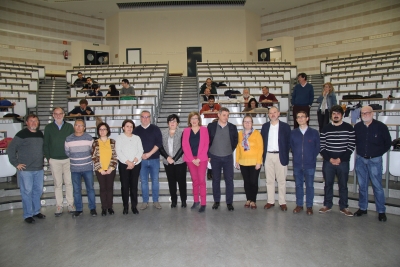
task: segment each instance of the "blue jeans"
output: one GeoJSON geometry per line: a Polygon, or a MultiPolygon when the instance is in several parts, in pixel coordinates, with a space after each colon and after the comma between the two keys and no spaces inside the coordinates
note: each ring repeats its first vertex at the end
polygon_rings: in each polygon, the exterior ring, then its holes
{"type": "Polygon", "coordinates": [[[314,193],[314,182],[315,168],[309,169],[303,169],[294,167],[293,171],[295,179],[296,191],[296,205],[299,206],[303,206],[304,202],[304,189],[303,184],[305,181],[306,189],[306,207],[310,209],[313,205],[314,193]]]}
{"type": "Polygon", "coordinates": [[[213,178],[212,183],[213,193],[213,197],[215,202],[220,202],[221,194],[220,182],[221,178],[221,171],[223,171],[225,183],[226,191],[226,204],[232,204],[233,200],[234,187],[233,182],[233,171],[234,167],[233,162],[233,153],[227,156],[221,157],[210,154],[211,161],[210,161],[212,169],[213,178]]]}
{"type": "Polygon", "coordinates": [[[94,184],[93,171],[85,171],[83,172],[71,172],[71,176],[73,185],[73,189],[74,201],[76,207],[76,211],[83,211],[82,196],[82,187],[81,178],[83,177],[85,184],[87,193],[89,210],[96,209],[95,199],[94,184]]]}
{"type": "Polygon", "coordinates": [[[18,171],[17,173],[20,183],[20,189],[23,207],[23,215],[24,219],[35,215],[39,213],[41,208],[41,203],[40,198],[42,194],[43,190],[43,181],[44,173],[43,169],[38,171],[18,171]]]}
{"type": "Polygon", "coordinates": [[[148,204],[149,200],[149,188],[148,181],[149,173],[152,183],[152,196],[153,202],[158,202],[159,194],[159,178],[160,160],[158,159],[150,159],[146,160],[142,160],[141,163],[140,177],[143,202],[148,204]]]}
{"type": "Polygon", "coordinates": [[[385,199],[384,192],[382,184],[382,157],[378,157],[370,159],[366,159],[358,155],[357,155],[356,159],[356,163],[355,167],[359,185],[359,208],[362,210],[367,210],[368,206],[368,191],[369,179],[371,182],[375,198],[376,208],[377,213],[385,213],[386,210],[385,205],[385,199]]]}
{"type": "Polygon", "coordinates": [[[333,165],[328,161],[324,160],[323,165],[323,175],[325,180],[324,193],[325,193],[324,200],[324,206],[329,207],[327,208],[332,208],[333,204],[333,187],[335,176],[336,175],[338,179],[339,193],[339,204],[340,210],[348,207],[348,188],[347,186],[349,170],[349,162],[342,162],[338,165],[333,165]]]}

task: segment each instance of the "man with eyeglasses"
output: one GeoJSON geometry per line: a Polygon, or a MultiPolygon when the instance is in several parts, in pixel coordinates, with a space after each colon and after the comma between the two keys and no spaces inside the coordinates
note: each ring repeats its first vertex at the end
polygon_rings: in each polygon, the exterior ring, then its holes
{"type": "Polygon", "coordinates": [[[355,135],[354,128],[348,123],[342,121],[344,112],[342,107],[338,105],[333,105],[330,112],[331,123],[325,125],[320,133],[320,152],[324,160],[323,163],[323,175],[325,180],[324,193],[324,206],[319,211],[319,213],[326,213],[332,211],[333,201],[333,188],[335,177],[336,176],[338,180],[339,190],[339,206],[340,212],[347,216],[353,216],[353,214],[348,208],[348,187],[347,187],[350,162],[350,158],[355,148],[355,135]]]}
{"type": "Polygon", "coordinates": [[[306,111],[299,111],[296,116],[296,119],[299,125],[299,128],[293,129],[291,133],[291,148],[293,156],[293,172],[295,180],[296,190],[296,207],[293,211],[293,213],[299,213],[303,211],[304,197],[304,181],[306,186],[306,211],[307,215],[313,215],[314,183],[314,179],[316,167],[316,162],[320,147],[320,140],[318,131],[307,126],[307,121],[310,119],[306,111]]]}
{"type": "Polygon", "coordinates": [[[162,134],[160,129],[155,125],[151,123],[151,115],[149,111],[145,110],[141,112],[140,120],[142,124],[138,126],[133,130],[133,134],[139,136],[142,142],[144,152],[142,156],[140,175],[141,182],[141,186],[143,202],[139,209],[144,210],[148,207],[149,195],[149,186],[148,184],[149,174],[152,182],[152,193],[153,205],[157,210],[162,208],[159,202],[159,179],[160,159],[160,155],[159,148],[163,146],[162,139],[162,134]]]}
{"type": "Polygon", "coordinates": [[[367,214],[368,202],[368,191],[369,179],[371,182],[375,199],[376,209],[379,221],[386,221],[387,219],[385,212],[385,200],[384,191],[382,185],[382,156],[390,149],[391,143],[391,137],[387,126],[383,123],[374,119],[373,120],[374,113],[372,107],[368,106],[364,106],[361,110],[361,117],[362,121],[358,122],[354,127],[356,138],[356,152],[357,152],[355,168],[359,185],[359,209],[353,214],[358,217],[367,214]]]}
{"type": "Polygon", "coordinates": [[[74,200],[73,197],[73,191],[70,168],[70,161],[68,157],[65,153],[64,145],[67,136],[71,135],[74,131],[73,127],[71,124],[64,121],[65,114],[63,108],[57,107],[53,109],[52,115],[55,120],[51,123],[47,124],[44,130],[44,154],[50,166],[53,178],[56,203],[56,207],[55,216],[58,217],[63,213],[63,190],[62,185],[65,184],[65,191],[68,210],[71,213],[75,212],[74,200]]]}
{"type": "Polygon", "coordinates": [[[273,106],[269,109],[268,116],[270,121],[264,124],[263,125],[261,131],[264,146],[263,151],[263,159],[266,179],[267,197],[268,197],[267,202],[263,209],[270,209],[275,206],[275,180],[277,181],[278,187],[278,202],[282,211],[287,211],[286,199],[286,186],[287,166],[289,162],[290,137],[291,133],[290,126],[286,123],[279,120],[280,113],[278,107],[273,106]]]}

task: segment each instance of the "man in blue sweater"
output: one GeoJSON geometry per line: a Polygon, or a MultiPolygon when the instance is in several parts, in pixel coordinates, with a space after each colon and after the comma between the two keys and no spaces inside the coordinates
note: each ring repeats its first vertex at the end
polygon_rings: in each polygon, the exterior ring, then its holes
{"type": "Polygon", "coordinates": [[[299,111],[297,114],[296,119],[300,127],[291,131],[291,146],[293,157],[293,173],[295,178],[296,190],[296,207],[293,211],[293,213],[298,213],[303,210],[304,198],[304,192],[303,183],[305,180],[306,190],[306,199],[307,215],[313,215],[314,183],[314,178],[316,166],[316,159],[319,153],[320,145],[320,140],[318,131],[307,126],[307,124],[309,117],[305,111],[299,111]]]}
{"type": "Polygon", "coordinates": [[[349,124],[342,121],[344,112],[341,106],[335,104],[330,111],[331,123],[326,125],[322,130],[320,134],[320,152],[324,160],[323,165],[323,175],[325,180],[324,193],[324,205],[318,212],[323,213],[330,212],[333,205],[333,187],[335,176],[337,176],[339,188],[339,204],[340,212],[348,216],[353,216],[353,213],[349,211],[348,206],[348,187],[347,187],[350,162],[351,155],[355,148],[355,135],[354,128],[349,124]]]}
{"type": "Polygon", "coordinates": [[[391,137],[387,126],[381,122],[373,119],[374,115],[373,109],[369,106],[364,106],[361,110],[361,117],[362,121],[356,124],[354,128],[356,135],[356,150],[357,152],[355,168],[357,175],[359,186],[359,210],[354,213],[355,216],[362,216],[363,214],[367,214],[368,202],[368,189],[369,179],[371,182],[375,198],[376,210],[379,214],[378,217],[379,221],[386,221],[387,219],[385,213],[385,200],[384,191],[382,185],[382,155],[386,153],[390,148],[391,144],[391,137]]]}
{"type": "MultiPolygon", "coordinates": [[[[298,128],[299,126],[296,119],[296,114],[300,111],[305,111],[309,116],[311,106],[314,100],[314,91],[313,86],[309,83],[307,81],[307,75],[304,73],[300,73],[297,77],[299,83],[294,87],[292,95],[291,103],[293,108],[293,112],[294,128],[298,128]]],[[[308,126],[309,122],[307,122],[308,126]]]]}
{"type": "Polygon", "coordinates": [[[148,206],[149,196],[149,191],[148,180],[149,174],[152,182],[152,192],[153,206],[158,209],[162,208],[158,200],[159,198],[159,180],[160,158],[160,154],[159,149],[162,145],[162,137],[161,130],[155,125],[151,123],[151,115],[149,111],[145,110],[141,112],[140,122],[141,120],[141,125],[140,125],[134,129],[133,134],[139,136],[142,142],[144,152],[142,156],[141,168],[140,172],[141,186],[143,202],[140,208],[141,210],[145,210],[148,206]]]}

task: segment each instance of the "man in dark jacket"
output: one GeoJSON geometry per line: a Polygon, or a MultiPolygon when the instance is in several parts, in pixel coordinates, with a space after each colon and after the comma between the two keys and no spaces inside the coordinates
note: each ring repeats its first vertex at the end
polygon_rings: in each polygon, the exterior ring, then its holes
{"type": "Polygon", "coordinates": [[[207,78],[206,83],[205,83],[201,86],[199,94],[204,94],[205,89],[208,88],[210,89],[211,94],[216,95],[217,95],[216,84],[217,83],[212,82],[211,78],[207,78]]]}
{"type": "MultiPolygon", "coordinates": [[[[68,113],[68,116],[73,116],[78,118],[75,119],[85,119],[81,116],[84,115],[95,115],[91,108],[88,105],[88,101],[85,99],[81,99],[79,103],[80,106],[75,108],[68,113]]],[[[88,121],[90,117],[87,117],[87,119],[88,121]]]]}
{"type": "Polygon", "coordinates": [[[291,103],[293,108],[293,110],[294,128],[298,128],[299,126],[296,120],[296,116],[297,112],[302,111],[300,110],[305,111],[309,116],[311,106],[314,100],[314,91],[313,86],[309,83],[307,81],[307,75],[304,73],[300,73],[297,77],[299,83],[295,86],[293,90],[291,103]]]}
{"type": "Polygon", "coordinates": [[[308,114],[304,111],[299,111],[296,116],[296,119],[300,127],[291,131],[291,146],[293,157],[293,172],[295,180],[296,190],[296,207],[293,211],[293,213],[298,213],[303,210],[304,198],[304,194],[303,181],[305,181],[306,189],[306,199],[307,215],[313,215],[314,183],[314,178],[316,166],[316,159],[319,153],[320,145],[320,140],[318,131],[307,126],[307,122],[309,118],[308,114]]]}
{"type": "Polygon", "coordinates": [[[262,126],[261,133],[264,145],[263,157],[266,179],[267,195],[268,199],[264,209],[269,209],[275,206],[275,178],[278,184],[279,204],[282,211],[287,211],[287,207],[285,198],[286,194],[286,184],[287,166],[289,162],[290,137],[291,131],[290,126],[286,123],[279,120],[280,113],[277,107],[272,106],[269,110],[268,116],[270,120],[262,126]]]}
{"type": "Polygon", "coordinates": [[[209,145],[209,151],[208,153],[212,169],[213,179],[212,185],[213,189],[214,205],[213,203],[212,209],[218,209],[220,204],[221,192],[220,186],[221,172],[223,170],[226,189],[226,200],[228,211],[234,211],[233,202],[233,192],[234,188],[233,179],[233,170],[234,166],[233,157],[233,152],[236,148],[238,141],[238,134],[237,127],[228,121],[229,115],[229,109],[222,107],[218,113],[218,121],[211,123],[207,125],[210,140],[209,145]]]}

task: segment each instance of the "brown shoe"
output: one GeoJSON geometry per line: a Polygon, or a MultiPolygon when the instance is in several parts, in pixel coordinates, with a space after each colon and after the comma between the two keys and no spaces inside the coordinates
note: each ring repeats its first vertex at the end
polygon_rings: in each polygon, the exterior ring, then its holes
{"type": "Polygon", "coordinates": [[[246,208],[250,208],[250,205],[251,201],[247,200],[247,201],[244,206],[246,208]]]}
{"type": "Polygon", "coordinates": [[[293,211],[293,213],[298,213],[302,211],[303,211],[303,207],[301,206],[296,206],[296,207],[293,211]]]}
{"type": "Polygon", "coordinates": [[[313,215],[313,211],[312,207],[308,207],[306,212],[308,216],[309,215],[313,215]]]}
{"type": "Polygon", "coordinates": [[[330,210],[332,209],[325,206],[323,206],[319,211],[319,213],[324,213],[332,211],[330,210]]]}
{"type": "Polygon", "coordinates": [[[257,206],[255,202],[251,202],[250,207],[252,209],[257,209],[257,206]]]}
{"type": "Polygon", "coordinates": [[[269,209],[275,206],[275,204],[267,203],[264,207],[264,209],[269,209]]]}
{"type": "Polygon", "coordinates": [[[347,216],[352,217],[353,217],[353,213],[351,212],[350,211],[348,208],[345,208],[341,210],[339,211],[347,216]]]}
{"type": "Polygon", "coordinates": [[[281,205],[280,206],[281,210],[283,211],[287,211],[287,205],[285,204],[281,205]]]}

